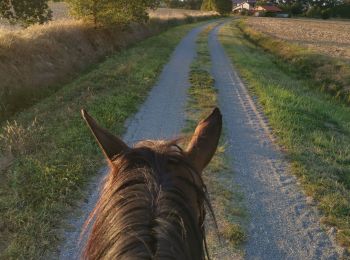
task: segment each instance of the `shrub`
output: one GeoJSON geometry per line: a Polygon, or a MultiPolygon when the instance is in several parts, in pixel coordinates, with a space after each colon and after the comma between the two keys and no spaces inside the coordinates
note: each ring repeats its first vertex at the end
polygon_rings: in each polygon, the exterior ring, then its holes
{"type": "Polygon", "coordinates": [[[239,13],[242,15],[248,15],[248,10],[244,9],[239,13]]]}
{"type": "Polygon", "coordinates": [[[208,11],[216,11],[221,15],[226,15],[232,12],[232,4],[231,0],[204,0],[202,4],[201,10],[208,11]]]}
{"type": "Polygon", "coordinates": [[[333,8],[331,11],[333,17],[348,18],[350,18],[350,3],[346,3],[339,5],[333,8]]]}
{"type": "Polygon", "coordinates": [[[221,15],[226,15],[232,12],[232,1],[230,0],[216,0],[216,11],[221,15]]]}
{"type": "Polygon", "coordinates": [[[278,5],[283,11],[288,13],[289,14],[295,16],[295,15],[299,15],[303,13],[304,7],[302,3],[300,2],[296,2],[294,3],[283,3],[278,5]]]}
{"type": "Polygon", "coordinates": [[[201,0],[164,0],[164,4],[169,8],[179,8],[196,10],[200,9],[202,2],[201,0]]]}
{"type": "Polygon", "coordinates": [[[155,9],[159,4],[159,0],[124,0],[120,1],[108,0],[67,0],[72,15],[78,18],[82,18],[86,20],[94,21],[95,26],[100,25],[119,25],[123,26],[128,24],[132,22],[142,23],[148,21],[148,16],[147,9],[155,9]]]}
{"type": "Polygon", "coordinates": [[[29,1],[25,0],[18,0],[14,1],[8,0],[0,0],[0,18],[4,18],[8,20],[12,23],[18,23],[22,25],[22,26],[26,26],[37,23],[42,24],[52,19],[52,12],[48,6],[48,0],[33,0],[29,1]]]}
{"type": "Polygon", "coordinates": [[[308,17],[316,18],[329,19],[331,17],[332,11],[330,8],[321,8],[317,6],[313,6],[307,10],[306,15],[308,17]]]}
{"type": "Polygon", "coordinates": [[[299,15],[303,13],[304,7],[302,3],[300,2],[296,2],[292,4],[291,7],[291,14],[294,15],[299,15]]]}
{"type": "Polygon", "coordinates": [[[331,14],[331,9],[328,8],[321,11],[321,18],[324,19],[329,19],[331,14]]]}
{"type": "Polygon", "coordinates": [[[272,12],[265,12],[265,15],[263,16],[268,17],[275,17],[276,15],[276,13],[272,12]]]}
{"type": "Polygon", "coordinates": [[[308,17],[318,18],[321,17],[321,9],[319,7],[313,6],[315,7],[310,7],[307,11],[305,15],[308,17]]]}
{"type": "Polygon", "coordinates": [[[215,0],[203,0],[202,7],[201,5],[201,10],[206,11],[215,11],[216,9],[216,4],[215,0]]]}

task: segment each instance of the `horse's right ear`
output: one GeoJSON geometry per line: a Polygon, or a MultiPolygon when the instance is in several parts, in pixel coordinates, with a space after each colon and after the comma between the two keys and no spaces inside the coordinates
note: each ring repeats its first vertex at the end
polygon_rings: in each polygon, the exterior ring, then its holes
{"type": "Polygon", "coordinates": [[[220,110],[216,107],[209,116],[205,119],[200,122],[197,126],[189,144],[186,151],[195,168],[200,172],[205,168],[212,158],[216,150],[218,145],[222,127],[222,116],[220,110]]]}
{"type": "Polygon", "coordinates": [[[121,140],[103,128],[99,126],[95,120],[83,109],[82,108],[81,112],[84,119],[88,125],[93,134],[107,159],[110,161],[117,155],[129,149],[129,147],[121,140]]]}

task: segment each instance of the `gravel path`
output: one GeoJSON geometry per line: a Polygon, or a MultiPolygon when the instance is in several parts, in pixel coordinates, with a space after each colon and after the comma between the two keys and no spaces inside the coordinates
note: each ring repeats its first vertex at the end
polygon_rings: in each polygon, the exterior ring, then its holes
{"type": "Polygon", "coordinates": [[[274,144],[273,139],[268,128],[266,119],[254,103],[238,76],[217,37],[219,26],[212,31],[209,37],[209,44],[212,60],[212,71],[219,93],[219,103],[222,111],[228,144],[228,152],[233,161],[233,165],[235,174],[234,181],[240,185],[245,196],[247,207],[250,216],[248,228],[248,240],[245,246],[245,259],[251,259],[281,260],[288,259],[338,259],[339,254],[333,240],[320,227],[318,214],[314,207],[307,204],[306,198],[300,190],[295,178],[288,171],[288,165],[282,154],[274,144]]]}
{"type": "MultiPolygon", "coordinates": [[[[216,27],[209,36],[209,45],[213,66],[212,71],[219,93],[219,102],[222,109],[228,144],[228,153],[233,159],[233,166],[236,174],[234,181],[239,184],[246,197],[247,208],[250,214],[250,223],[248,227],[248,240],[245,246],[245,259],[255,259],[277,260],[284,259],[338,259],[340,250],[336,247],[334,242],[320,227],[318,214],[314,207],[307,204],[306,199],[297,184],[296,180],[288,171],[288,165],[282,154],[274,144],[266,120],[249,95],[230,62],[217,38],[219,27],[216,27]]],[[[171,138],[176,137],[181,131],[184,125],[185,105],[187,101],[188,77],[190,65],[196,54],[196,46],[195,42],[198,34],[205,26],[201,26],[192,30],[181,42],[174,52],[169,63],[165,66],[157,84],[151,91],[146,101],[136,115],[127,122],[127,131],[123,138],[130,144],[142,139],[171,138]]],[[[79,255],[79,248],[77,244],[82,226],[87,216],[95,204],[98,196],[98,187],[106,171],[102,170],[98,178],[92,183],[90,188],[92,192],[87,200],[81,206],[80,211],[68,220],[68,229],[64,232],[65,242],[60,250],[59,259],[77,259],[79,255]]]]}
{"type": "MultiPolygon", "coordinates": [[[[156,85],[151,91],[146,101],[135,116],[127,123],[127,131],[123,138],[129,145],[143,139],[152,139],[173,138],[179,135],[185,123],[185,105],[187,101],[187,90],[190,85],[188,78],[191,64],[196,54],[196,40],[199,33],[206,25],[191,30],[186,37],[182,40],[175,50],[169,62],[164,68],[156,85]]],[[[98,187],[106,171],[102,170],[99,177],[92,183],[89,190],[93,191],[85,203],[80,206],[80,212],[68,220],[69,227],[64,233],[65,242],[60,250],[59,259],[70,260],[79,258],[79,246],[76,244],[79,239],[81,228],[86,218],[96,203],[98,196],[98,187]]]]}

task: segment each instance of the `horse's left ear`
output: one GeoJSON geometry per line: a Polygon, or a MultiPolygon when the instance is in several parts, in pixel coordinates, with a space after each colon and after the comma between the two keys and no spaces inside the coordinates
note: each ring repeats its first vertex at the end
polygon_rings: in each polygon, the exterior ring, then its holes
{"type": "Polygon", "coordinates": [[[103,152],[109,161],[110,161],[117,155],[124,151],[128,150],[129,148],[123,141],[98,125],[96,121],[83,109],[81,112],[84,119],[87,123],[89,127],[97,141],[103,152]]]}
{"type": "Polygon", "coordinates": [[[196,169],[200,172],[205,168],[212,158],[217,148],[221,133],[222,127],[222,116],[220,110],[216,107],[211,114],[205,119],[200,122],[197,126],[189,144],[186,150],[188,156],[191,161],[196,169]]]}

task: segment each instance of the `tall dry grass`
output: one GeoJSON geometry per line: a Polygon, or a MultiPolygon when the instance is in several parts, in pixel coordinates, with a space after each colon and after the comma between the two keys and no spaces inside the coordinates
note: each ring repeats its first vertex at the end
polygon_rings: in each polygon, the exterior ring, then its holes
{"type": "Polygon", "coordinates": [[[24,109],[58,89],[63,83],[67,83],[78,73],[101,60],[110,54],[133,43],[162,31],[171,26],[207,18],[214,14],[206,12],[163,9],[150,13],[151,19],[147,25],[134,25],[125,31],[119,28],[103,28],[95,29],[93,25],[71,19],[58,19],[44,25],[37,25],[19,30],[0,29],[0,122],[8,118],[15,113],[24,109]]]}
{"type": "Polygon", "coordinates": [[[175,9],[168,8],[157,8],[159,9],[149,11],[149,15],[152,20],[152,18],[165,20],[174,19],[183,19],[189,17],[198,17],[214,15],[217,13],[215,12],[205,12],[198,10],[175,9]]]}

